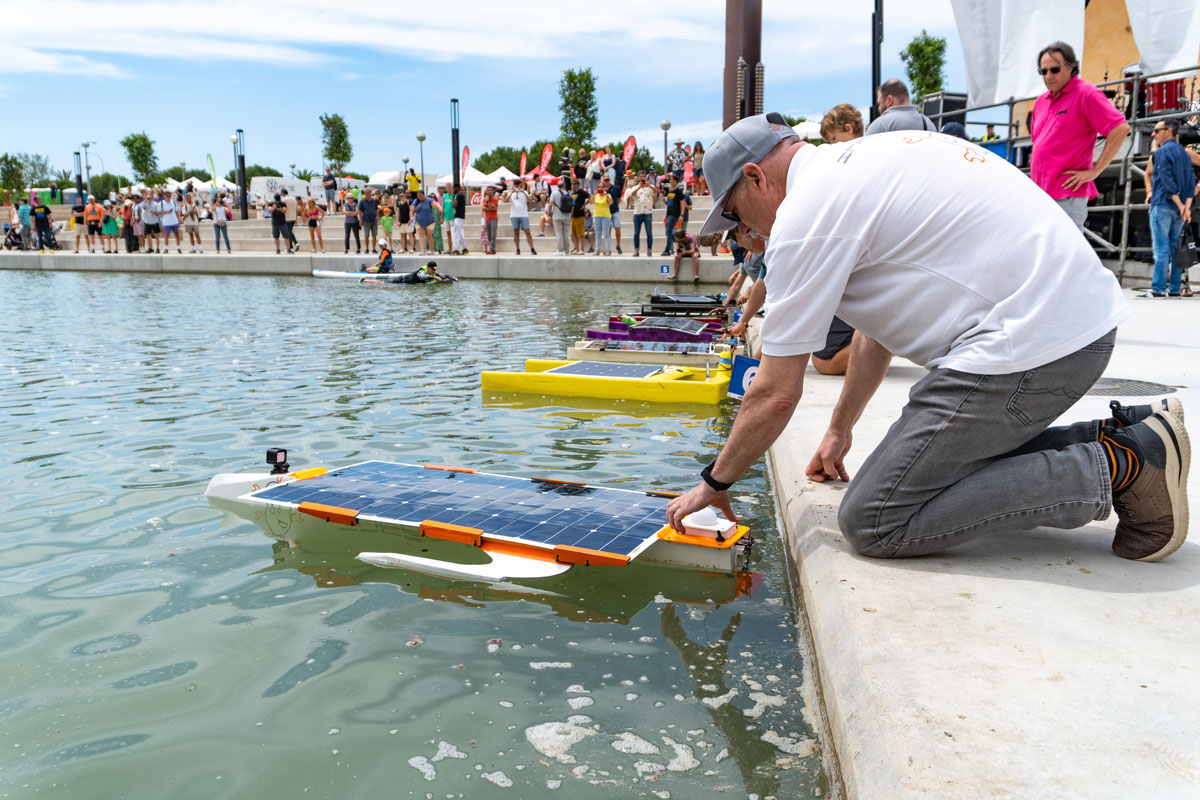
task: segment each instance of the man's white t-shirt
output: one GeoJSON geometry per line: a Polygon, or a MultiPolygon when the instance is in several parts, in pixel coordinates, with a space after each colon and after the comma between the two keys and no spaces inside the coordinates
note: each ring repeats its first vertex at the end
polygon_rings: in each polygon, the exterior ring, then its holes
{"type": "Polygon", "coordinates": [[[529,216],[528,203],[528,195],[522,190],[515,190],[509,195],[510,211],[510,218],[529,216]]]}
{"type": "Polygon", "coordinates": [[[179,219],[177,215],[177,207],[174,201],[169,198],[164,198],[164,200],[154,202],[154,211],[163,225],[170,225],[175,226],[179,225],[179,219]]]}
{"type": "Polygon", "coordinates": [[[761,336],[765,356],[790,356],[822,350],[834,314],[895,353],[929,368],[949,368],[977,374],[1007,374],[1031,369],[1068,355],[1099,338],[1132,314],[1114,275],[1105,269],[1082,234],[1053,200],[1006,160],[958,138],[930,132],[895,131],[836,145],[800,147],[788,171],[786,196],[777,212],[765,258],[767,298],[761,336]]]}

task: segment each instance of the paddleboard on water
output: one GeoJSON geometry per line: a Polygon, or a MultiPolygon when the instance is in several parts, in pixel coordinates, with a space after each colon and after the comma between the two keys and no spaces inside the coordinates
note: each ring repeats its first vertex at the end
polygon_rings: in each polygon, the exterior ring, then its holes
{"type": "MultiPolygon", "coordinates": [[[[381,279],[398,273],[371,273],[363,271],[344,271],[313,269],[312,276],[317,278],[350,279],[358,281],[365,279],[381,279]]],[[[450,277],[450,281],[434,282],[430,282],[426,285],[442,283],[451,283],[458,282],[457,277],[446,275],[442,273],[444,277],[450,277]]],[[[421,284],[394,284],[397,285],[423,285],[421,284]]]]}

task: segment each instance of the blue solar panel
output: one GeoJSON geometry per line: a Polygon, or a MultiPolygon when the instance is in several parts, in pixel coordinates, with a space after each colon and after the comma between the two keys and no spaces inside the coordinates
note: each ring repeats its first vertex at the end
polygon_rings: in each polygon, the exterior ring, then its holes
{"type": "Polygon", "coordinates": [[[586,361],[576,361],[546,370],[546,374],[564,374],[594,377],[643,379],[648,378],[659,372],[662,368],[651,365],[614,362],[586,361]]]}
{"type": "Polygon", "coordinates": [[[567,545],[633,557],[648,545],[665,523],[667,499],[627,490],[574,485],[482,473],[461,473],[387,462],[367,462],[329,472],[322,476],[260,490],[250,496],[267,504],[296,506],[307,501],[356,510],[364,517],[410,526],[428,520],[480,529],[488,534],[548,546],[567,545]]]}

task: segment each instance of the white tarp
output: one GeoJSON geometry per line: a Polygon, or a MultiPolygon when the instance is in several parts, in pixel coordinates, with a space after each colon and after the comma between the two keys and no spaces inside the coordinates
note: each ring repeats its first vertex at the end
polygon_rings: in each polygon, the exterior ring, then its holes
{"type": "Polygon", "coordinates": [[[1043,82],[1037,72],[1037,52],[1054,41],[1065,41],[1081,55],[1084,44],[1084,4],[1071,2],[1046,2],[1042,0],[951,0],[964,54],[970,105],[975,106],[1038,95],[1045,91],[1043,82]]]}
{"type": "Polygon", "coordinates": [[[797,135],[804,139],[808,140],[817,139],[821,137],[820,127],[821,128],[820,122],[810,120],[806,120],[795,125],[793,129],[797,135]]]}
{"type": "Polygon", "coordinates": [[[367,182],[368,185],[376,185],[385,186],[402,182],[404,173],[400,171],[392,170],[394,171],[381,171],[372,174],[367,182]]]}
{"type": "Polygon", "coordinates": [[[1139,50],[1139,64],[1142,73],[1151,74],[1183,69],[1195,65],[1200,57],[1200,4],[1195,0],[1125,0],[1133,38],[1139,50]]]}

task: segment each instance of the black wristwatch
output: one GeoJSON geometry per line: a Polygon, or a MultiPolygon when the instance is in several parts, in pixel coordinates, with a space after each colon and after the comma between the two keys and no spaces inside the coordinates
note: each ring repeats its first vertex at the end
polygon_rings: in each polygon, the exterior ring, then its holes
{"type": "Polygon", "coordinates": [[[710,463],[701,471],[700,475],[704,482],[715,491],[727,491],[734,483],[725,483],[718,480],[712,475],[712,468],[715,461],[710,463]]]}

